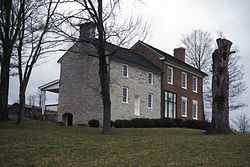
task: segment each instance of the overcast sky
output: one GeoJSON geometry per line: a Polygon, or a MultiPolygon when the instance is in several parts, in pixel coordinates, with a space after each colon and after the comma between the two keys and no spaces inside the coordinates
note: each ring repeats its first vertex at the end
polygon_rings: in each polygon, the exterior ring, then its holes
{"type": "MultiPolygon", "coordinates": [[[[168,53],[172,54],[174,48],[182,46],[180,41],[183,35],[189,33],[195,29],[199,29],[211,32],[215,39],[217,35],[217,32],[221,32],[238,47],[241,58],[240,62],[244,65],[245,71],[245,79],[248,86],[250,89],[250,66],[248,65],[250,58],[250,14],[249,10],[250,4],[250,0],[144,0],[142,4],[135,5],[133,0],[124,0],[122,7],[127,15],[138,15],[143,17],[143,19],[151,23],[151,28],[150,35],[146,42],[168,53]]],[[[60,65],[56,61],[64,54],[61,52],[49,56],[48,60],[43,60],[44,63],[34,69],[28,88],[27,94],[34,94],[38,91],[37,87],[45,83],[59,78],[60,65]]],[[[12,78],[10,82],[10,103],[16,102],[18,98],[18,84],[17,79],[12,78]]],[[[248,103],[250,97],[249,90],[242,97],[242,101],[248,103]]],[[[48,98],[48,103],[56,103],[54,96],[50,95],[48,98]]],[[[243,110],[249,111],[250,106],[243,110]]]]}

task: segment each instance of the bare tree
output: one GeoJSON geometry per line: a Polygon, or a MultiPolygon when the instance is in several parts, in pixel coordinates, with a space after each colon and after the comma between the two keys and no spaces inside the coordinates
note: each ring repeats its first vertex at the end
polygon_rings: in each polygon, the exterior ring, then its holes
{"type": "MultiPolygon", "coordinates": [[[[138,34],[144,34],[139,37],[144,38],[147,34],[147,26],[140,23],[142,23],[140,19],[136,19],[130,18],[128,23],[126,19],[123,23],[119,18],[120,0],[109,0],[105,1],[101,0],[72,0],[78,6],[79,10],[75,10],[70,13],[57,14],[61,19],[54,24],[58,27],[57,32],[65,38],[70,41],[77,42],[85,42],[92,43],[96,47],[99,60],[99,77],[101,85],[101,93],[103,105],[103,133],[107,133],[110,132],[111,111],[110,88],[110,61],[112,53],[110,54],[105,53],[106,47],[105,49],[106,42],[114,42],[119,45],[125,46],[134,39],[140,35],[138,34]],[[79,25],[79,22],[92,22],[97,29],[97,43],[87,39],[80,39],[75,35],[79,32],[79,28],[74,25],[79,25]],[[61,28],[64,23],[70,25],[72,31],[69,31],[69,29],[63,31],[61,28]]],[[[68,3],[66,0],[64,3],[68,3]]],[[[69,26],[66,27],[69,28],[69,26]]]]}
{"type": "Polygon", "coordinates": [[[54,15],[60,1],[61,0],[41,0],[43,1],[38,0],[34,1],[35,0],[26,0],[25,7],[25,14],[20,18],[22,21],[21,30],[18,34],[18,38],[16,44],[17,63],[19,80],[19,103],[20,103],[19,107],[18,118],[17,122],[19,124],[23,121],[24,113],[25,101],[26,89],[34,66],[42,55],[51,48],[55,47],[55,43],[51,42],[49,36],[49,31],[52,27],[52,19],[51,19],[54,15]]]}
{"type": "Polygon", "coordinates": [[[24,13],[25,0],[1,0],[0,3],[0,42],[2,45],[2,52],[0,60],[1,64],[0,85],[0,120],[5,121],[9,120],[8,119],[8,103],[9,85],[10,63],[14,45],[18,36],[22,22],[20,18],[23,17],[24,13]]]}
{"type": "Polygon", "coordinates": [[[33,107],[36,105],[36,97],[38,96],[34,95],[29,95],[28,97],[29,105],[33,107]]]}
{"type": "MultiPolygon", "coordinates": [[[[205,78],[203,82],[203,97],[205,100],[206,106],[211,104],[211,58],[213,47],[213,40],[211,34],[208,32],[200,30],[194,30],[189,34],[184,36],[181,40],[182,43],[186,49],[186,56],[187,62],[199,70],[200,70],[207,73],[208,77],[205,78]]],[[[205,112],[203,112],[203,117],[205,120],[205,112]]]]}
{"type": "MultiPolygon", "coordinates": [[[[211,86],[212,76],[211,70],[212,58],[212,53],[214,46],[214,41],[210,33],[200,30],[195,30],[189,34],[184,36],[181,40],[186,49],[187,62],[196,68],[207,73],[209,75],[204,80],[203,88],[204,94],[204,99],[207,107],[211,109],[212,103],[212,93],[211,95],[212,90],[211,86]]],[[[240,102],[240,97],[244,92],[247,88],[245,84],[244,77],[243,66],[241,66],[239,61],[240,59],[237,49],[235,48],[232,50],[236,50],[236,54],[230,55],[229,60],[229,107],[230,111],[236,110],[246,106],[244,103],[240,102]]],[[[218,35],[222,38],[224,38],[224,34],[220,32],[218,35]]]]}
{"type": "Polygon", "coordinates": [[[237,129],[238,130],[242,133],[244,134],[247,133],[250,127],[250,120],[245,113],[241,113],[241,115],[239,115],[236,119],[232,120],[232,121],[236,127],[237,129]]]}
{"type": "Polygon", "coordinates": [[[186,48],[187,62],[199,70],[206,72],[210,72],[209,71],[211,68],[211,56],[213,49],[213,40],[210,33],[205,31],[199,30],[194,30],[192,33],[185,36],[183,38],[181,41],[185,47],[186,48]]]}

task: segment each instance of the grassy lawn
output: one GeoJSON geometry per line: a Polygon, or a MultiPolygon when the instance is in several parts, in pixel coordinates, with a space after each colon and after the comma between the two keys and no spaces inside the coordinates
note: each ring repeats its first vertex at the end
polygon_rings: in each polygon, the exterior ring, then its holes
{"type": "Polygon", "coordinates": [[[104,167],[140,167],[178,166],[221,166],[225,167],[230,166],[239,166],[246,167],[250,166],[250,135],[216,135],[208,136],[203,134],[201,130],[171,128],[169,129],[113,129],[111,135],[101,135],[101,130],[97,129],[81,127],[71,127],[67,128],[53,124],[37,121],[30,121],[25,123],[22,127],[16,125],[12,122],[0,124],[0,167],[56,167],[89,167],[93,166],[104,167]]]}

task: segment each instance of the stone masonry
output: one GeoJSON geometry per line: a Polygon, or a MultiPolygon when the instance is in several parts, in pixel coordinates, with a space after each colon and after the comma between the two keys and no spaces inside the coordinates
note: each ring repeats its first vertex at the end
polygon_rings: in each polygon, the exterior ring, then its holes
{"type": "MultiPolygon", "coordinates": [[[[98,70],[98,58],[93,55],[97,55],[94,46],[87,44],[83,44],[80,46],[75,45],[58,61],[61,65],[60,81],[59,104],[58,110],[59,112],[59,116],[58,120],[62,122],[62,115],[65,113],[71,113],[73,116],[73,124],[87,124],[90,119],[98,119],[102,124],[102,103],[100,91],[100,84],[98,70]]],[[[111,60],[110,72],[111,76],[111,116],[112,120],[122,119],[143,118],[160,118],[161,86],[161,79],[160,74],[154,73],[154,80],[153,85],[148,83],[148,72],[153,72],[144,67],[142,67],[132,63],[119,61],[115,60],[111,60]],[[140,98],[140,116],[134,115],[135,101],[134,103],[135,96],[140,98]],[[128,87],[128,103],[122,103],[122,87],[128,87]],[[128,78],[122,78],[122,65],[124,64],[128,65],[128,78]],[[148,93],[153,93],[153,105],[152,109],[148,109],[147,105],[148,103],[148,93]]]]}

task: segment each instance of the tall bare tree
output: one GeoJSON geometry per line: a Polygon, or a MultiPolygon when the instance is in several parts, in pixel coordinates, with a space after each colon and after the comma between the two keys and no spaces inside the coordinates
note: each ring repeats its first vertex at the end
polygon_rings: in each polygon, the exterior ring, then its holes
{"type": "MultiPolygon", "coordinates": [[[[194,30],[189,34],[184,36],[181,40],[182,43],[186,49],[186,56],[187,62],[199,70],[200,70],[207,73],[208,77],[205,78],[203,82],[203,97],[205,101],[206,106],[211,104],[211,59],[212,61],[211,57],[213,49],[213,39],[210,33],[205,31],[199,30],[194,30]]],[[[203,112],[203,118],[205,118],[205,112],[203,112]]]]}
{"type": "MultiPolygon", "coordinates": [[[[187,62],[196,68],[207,73],[208,73],[208,77],[204,81],[204,99],[207,107],[211,109],[212,103],[212,93],[211,95],[212,90],[211,85],[212,75],[211,71],[212,71],[211,67],[212,61],[212,53],[214,46],[214,41],[210,33],[205,31],[199,30],[195,30],[189,34],[185,35],[181,41],[184,46],[185,46],[186,50],[187,62]]],[[[229,58],[229,88],[230,86],[229,93],[229,107],[230,111],[238,109],[246,106],[244,103],[240,102],[240,97],[244,92],[247,88],[245,84],[244,77],[243,67],[241,66],[239,61],[240,59],[236,48],[232,50],[236,50],[236,54],[232,54],[229,58]]],[[[223,32],[218,34],[221,38],[224,38],[223,32]]]]}
{"type": "MultiPolygon", "coordinates": [[[[97,44],[95,41],[94,46],[96,46],[97,52],[99,59],[99,77],[101,85],[101,93],[103,105],[103,133],[109,133],[111,128],[110,126],[111,116],[110,84],[110,74],[109,69],[111,56],[105,52],[105,46],[107,41],[114,42],[119,45],[126,45],[137,37],[144,38],[147,34],[147,26],[142,25],[141,19],[132,19],[134,18],[126,19],[123,23],[119,16],[120,0],[105,0],[107,1],[99,0],[72,0],[78,6],[79,10],[76,10],[70,13],[57,14],[62,18],[60,22],[55,23],[58,27],[64,23],[68,23],[73,31],[70,32],[62,31],[60,27],[57,32],[67,39],[76,42],[87,42],[92,43],[92,40],[87,40],[79,39],[75,37],[75,32],[80,30],[75,26],[80,22],[92,22],[97,29],[97,44]]],[[[69,2],[65,1],[66,5],[69,2]]]]}
{"type": "Polygon", "coordinates": [[[25,5],[25,0],[1,0],[0,3],[0,42],[2,45],[2,52],[0,60],[1,64],[0,85],[0,120],[5,121],[9,120],[8,119],[8,101],[9,87],[10,65],[11,58],[14,46],[15,43],[19,33],[22,22],[20,18],[23,17],[24,13],[25,5]]]}
{"type": "Polygon", "coordinates": [[[194,31],[187,35],[182,38],[181,41],[185,47],[186,48],[187,62],[196,68],[200,70],[205,72],[209,72],[210,68],[209,69],[211,62],[211,56],[213,49],[213,38],[212,38],[210,33],[205,31],[199,30],[194,30],[194,31]]]}
{"type": "Polygon", "coordinates": [[[21,19],[22,20],[21,29],[18,34],[16,45],[17,65],[18,69],[19,83],[19,107],[18,118],[17,123],[21,123],[23,120],[25,104],[26,92],[27,86],[34,66],[42,55],[55,46],[57,42],[50,41],[49,35],[49,30],[52,29],[52,18],[54,15],[60,1],[61,0],[26,0],[25,7],[25,13],[21,19]]]}

